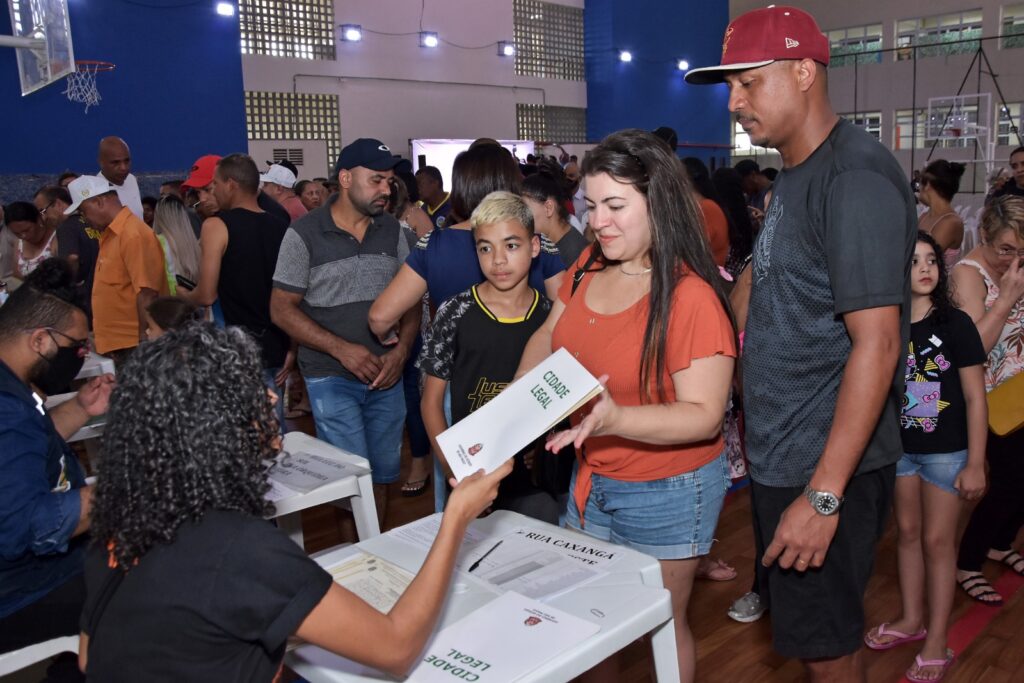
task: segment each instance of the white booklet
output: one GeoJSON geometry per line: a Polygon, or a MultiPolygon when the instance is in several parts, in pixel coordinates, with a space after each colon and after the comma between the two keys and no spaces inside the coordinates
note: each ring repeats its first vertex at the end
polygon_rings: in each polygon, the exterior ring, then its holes
{"type": "Polygon", "coordinates": [[[455,477],[458,481],[481,469],[491,472],[603,390],[599,382],[563,347],[516,381],[510,384],[496,397],[439,435],[437,441],[455,477]]]}
{"type": "Polygon", "coordinates": [[[419,682],[447,682],[465,680],[482,683],[514,681],[554,657],[584,641],[600,630],[598,625],[513,592],[507,592],[438,633],[429,643],[422,661],[409,675],[407,680],[419,682]]]}

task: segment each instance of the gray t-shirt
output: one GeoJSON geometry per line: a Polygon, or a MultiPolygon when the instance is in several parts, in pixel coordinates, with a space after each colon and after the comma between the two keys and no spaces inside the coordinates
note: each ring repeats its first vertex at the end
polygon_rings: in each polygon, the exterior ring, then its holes
{"type": "MultiPolygon", "coordinates": [[[[900,304],[903,348],[909,335],[909,271],[916,235],[916,215],[910,186],[892,154],[861,129],[842,119],[818,149],[803,163],[780,172],[753,255],[753,283],[743,350],[743,377],[747,451],[752,478],[763,485],[783,487],[806,485],[815,470],[834,420],[845,418],[835,413],[839,387],[852,344],[842,317],[847,312],[900,304]]],[[[903,390],[902,373],[896,372],[882,414],[857,469],[858,475],[896,462],[902,454],[898,418],[903,390]]]]}
{"type": "MultiPolygon", "coordinates": [[[[272,285],[285,291],[304,294],[299,308],[316,323],[346,341],[362,345],[378,356],[388,351],[369,330],[368,313],[373,302],[392,280],[405,260],[416,236],[387,213],[374,217],[361,243],[351,233],[336,226],[330,212],[335,196],[330,204],[318,208],[292,223],[282,242],[272,285]]],[[[305,377],[339,376],[358,381],[356,377],[330,355],[301,345],[297,353],[300,370],[305,377]]]]}

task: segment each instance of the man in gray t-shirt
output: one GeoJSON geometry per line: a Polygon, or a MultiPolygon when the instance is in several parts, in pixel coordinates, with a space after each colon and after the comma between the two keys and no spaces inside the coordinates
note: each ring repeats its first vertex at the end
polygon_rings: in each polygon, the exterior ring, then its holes
{"type": "Polygon", "coordinates": [[[341,150],[336,169],[340,190],[331,202],[294,221],[282,241],[273,281],[271,315],[273,322],[299,343],[298,360],[310,400],[318,437],[370,461],[379,521],[383,529],[388,485],[398,479],[403,428],[406,411],[404,393],[400,379],[420,322],[420,307],[414,307],[401,318],[395,344],[384,345],[369,331],[368,312],[374,300],[387,287],[407,257],[416,237],[384,211],[391,190],[389,183],[398,159],[380,141],[360,138],[341,150]]]}
{"type": "Polygon", "coordinates": [[[772,6],[739,16],[725,32],[721,65],[690,71],[686,80],[695,83],[727,82],[730,90],[729,108],[756,145],[776,148],[784,159],[752,258],[752,287],[743,351],[744,407],[756,544],[761,561],[758,573],[760,596],[771,610],[773,643],[779,653],[804,660],[810,680],[862,680],[863,596],[892,495],[896,462],[902,454],[897,416],[903,387],[895,372],[909,329],[909,271],[916,231],[914,200],[902,172],[891,154],[865,132],[835,115],[828,100],[827,71],[829,43],[810,15],[794,7],[772,6]]]}

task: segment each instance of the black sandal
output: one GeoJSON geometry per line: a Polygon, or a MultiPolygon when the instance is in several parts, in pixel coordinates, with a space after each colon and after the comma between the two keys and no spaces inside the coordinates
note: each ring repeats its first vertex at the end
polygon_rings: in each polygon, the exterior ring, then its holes
{"type": "Polygon", "coordinates": [[[979,572],[962,579],[956,581],[969,597],[982,604],[989,606],[997,607],[1003,605],[1003,598],[993,588],[984,575],[979,572]],[[988,596],[996,596],[996,599],[984,599],[988,596]]]}
{"type": "Polygon", "coordinates": [[[997,560],[1007,566],[1019,575],[1024,576],[1024,558],[1016,551],[1011,549],[1001,558],[997,560]]]}
{"type": "Polygon", "coordinates": [[[429,485],[431,477],[429,473],[424,479],[415,481],[407,481],[401,488],[401,495],[404,497],[416,497],[424,493],[429,485]]]}

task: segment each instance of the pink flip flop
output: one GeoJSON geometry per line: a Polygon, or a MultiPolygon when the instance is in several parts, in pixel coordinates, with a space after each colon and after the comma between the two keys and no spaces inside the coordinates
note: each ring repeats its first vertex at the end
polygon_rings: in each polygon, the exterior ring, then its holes
{"type": "Polygon", "coordinates": [[[938,677],[933,678],[924,678],[918,677],[912,674],[913,666],[904,674],[908,680],[914,683],[935,683],[942,680],[955,660],[955,654],[952,649],[947,649],[946,654],[946,658],[942,660],[923,660],[919,653],[915,658],[915,665],[918,671],[925,667],[941,667],[938,677]]]}
{"type": "Polygon", "coordinates": [[[893,640],[884,643],[880,643],[873,640],[870,631],[864,636],[865,645],[870,649],[878,651],[884,651],[908,643],[923,640],[927,634],[927,630],[923,629],[916,633],[912,634],[908,634],[890,629],[888,627],[890,623],[883,623],[877,627],[877,631],[874,637],[893,636],[893,640]]]}

